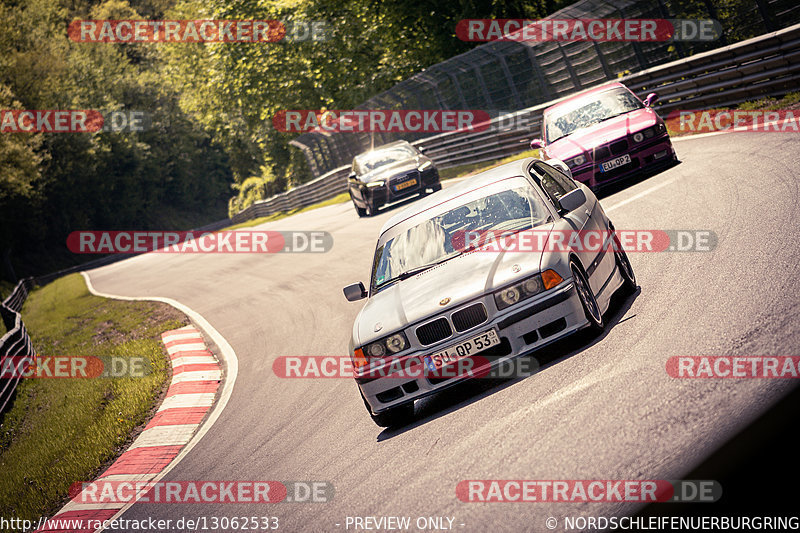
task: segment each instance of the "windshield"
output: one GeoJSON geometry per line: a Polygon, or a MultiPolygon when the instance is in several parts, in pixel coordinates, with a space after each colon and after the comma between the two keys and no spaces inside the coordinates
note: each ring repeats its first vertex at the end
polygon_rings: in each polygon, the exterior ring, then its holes
{"type": "Polygon", "coordinates": [[[587,127],[619,115],[644,107],[642,103],[631,93],[627,89],[619,88],[593,95],[587,100],[578,101],[574,106],[568,106],[565,110],[557,109],[545,116],[545,127],[547,143],[552,143],[561,138],[568,135],[581,128],[587,127]]]}
{"type": "Polygon", "coordinates": [[[373,265],[372,288],[378,289],[391,283],[457,256],[467,251],[463,245],[465,232],[490,231],[516,232],[532,228],[548,220],[549,212],[530,184],[524,186],[505,190],[484,196],[463,204],[412,227],[378,247],[373,265]]]}
{"type": "Polygon", "coordinates": [[[357,156],[355,160],[360,174],[365,174],[374,170],[379,167],[391,164],[395,162],[409,159],[414,157],[418,154],[412,147],[401,145],[390,148],[371,152],[357,156]]]}

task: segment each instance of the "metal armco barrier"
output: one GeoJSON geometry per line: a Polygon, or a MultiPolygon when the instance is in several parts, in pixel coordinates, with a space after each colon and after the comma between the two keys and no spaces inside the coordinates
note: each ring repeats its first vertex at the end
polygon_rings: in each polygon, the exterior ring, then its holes
{"type": "MultiPolygon", "coordinates": [[[[0,368],[6,369],[6,363],[15,364],[11,358],[17,358],[26,356],[35,357],[35,352],[19,313],[26,298],[33,284],[32,277],[20,281],[13,291],[0,305],[0,315],[8,332],[0,338],[0,368]]],[[[9,403],[19,382],[21,375],[20,371],[14,371],[14,377],[8,378],[0,378],[0,413],[4,412],[9,403]]],[[[16,364],[24,364],[17,359],[16,364]]]]}
{"type": "MultiPolygon", "coordinates": [[[[677,109],[700,109],[734,105],[750,100],[784,94],[800,88],[800,23],[790,27],[731,45],[694,55],[620,78],[622,82],[643,98],[647,93],[655,92],[661,97],[655,108],[663,115],[677,109]]],[[[497,159],[528,150],[530,139],[540,136],[542,111],[566,96],[493,119],[491,128],[481,132],[454,132],[440,134],[413,142],[441,169],[497,159]],[[500,127],[508,123],[525,127],[500,127]]],[[[252,205],[235,215],[231,220],[235,223],[307,206],[346,191],[347,177],[350,165],[339,167],[310,182],[252,205]]]]}

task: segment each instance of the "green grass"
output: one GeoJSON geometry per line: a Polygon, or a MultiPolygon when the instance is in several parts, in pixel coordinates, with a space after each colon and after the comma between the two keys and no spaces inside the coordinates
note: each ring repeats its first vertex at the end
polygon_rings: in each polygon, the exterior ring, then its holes
{"type": "Polygon", "coordinates": [[[71,483],[91,480],[120,454],[147,420],[163,394],[169,377],[168,360],[160,340],[160,333],[188,324],[188,320],[180,313],[165,304],[149,302],[123,302],[96,297],[88,293],[83,277],[75,273],[32,291],[22,310],[23,319],[39,356],[95,356],[144,357],[150,365],[150,373],[142,377],[65,379],[22,379],[13,406],[3,417],[0,431],[0,516],[34,520],[53,513],[62,505],[71,483]]]}

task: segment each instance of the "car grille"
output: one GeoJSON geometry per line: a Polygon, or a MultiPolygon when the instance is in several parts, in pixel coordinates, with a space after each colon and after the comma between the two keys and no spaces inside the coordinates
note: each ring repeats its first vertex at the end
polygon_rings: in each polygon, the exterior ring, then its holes
{"type": "Polygon", "coordinates": [[[612,155],[620,155],[626,152],[628,148],[628,141],[624,139],[607,145],[596,148],[594,152],[594,160],[597,161],[608,158],[612,155]]]}
{"type": "Polygon", "coordinates": [[[484,322],[487,318],[487,314],[485,306],[481,303],[478,303],[453,313],[452,318],[453,324],[456,330],[460,332],[464,331],[484,322]]]}
{"type": "Polygon", "coordinates": [[[429,345],[444,339],[452,335],[452,330],[448,321],[443,317],[416,328],[416,335],[422,345],[429,345]]]}

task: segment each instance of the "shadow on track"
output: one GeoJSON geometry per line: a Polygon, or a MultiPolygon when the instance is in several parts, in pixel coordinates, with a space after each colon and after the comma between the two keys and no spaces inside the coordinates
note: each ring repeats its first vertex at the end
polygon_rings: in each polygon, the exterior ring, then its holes
{"type": "Polygon", "coordinates": [[[635,318],[636,315],[622,318],[642,291],[640,286],[633,295],[625,296],[619,291],[613,295],[609,308],[605,315],[607,328],[599,336],[591,335],[584,330],[546,346],[528,355],[522,355],[518,359],[528,358],[532,360],[527,368],[537,368],[532,374],[523,376],[506,378],[478,378],[470,379],[416,402],[414,419],[408,425],[387,428],[378,435],[376,441],[382,442],[436,419],[454,412],[464,407],[530,378],[535,378],[538,373],[551,366],[569,358],[602,341],[618,323],[635,318]]]}
{"type": "Polygon", "coordinates": [[[641,171],[627,178],[602,185],[593,191],[598,199],[602,199],[622,191],[637,184],[647,180],[661,173],[680,165],[683,161],[677,160],[649,170],[641,171]]]}

